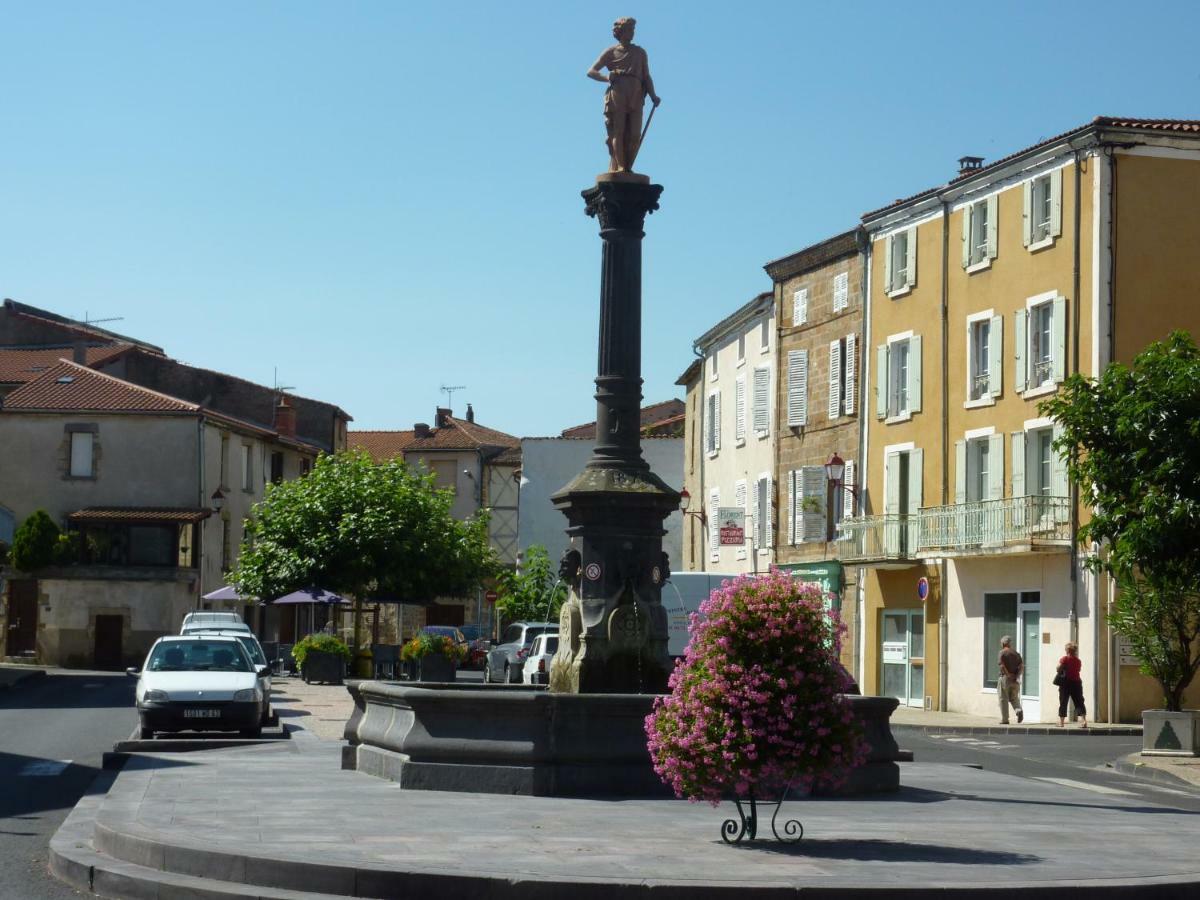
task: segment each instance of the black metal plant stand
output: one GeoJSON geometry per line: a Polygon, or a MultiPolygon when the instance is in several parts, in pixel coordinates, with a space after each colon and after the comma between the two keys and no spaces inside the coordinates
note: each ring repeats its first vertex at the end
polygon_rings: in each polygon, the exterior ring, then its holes
{"type": "MultiPolygon", "coordinates": [[[[722,825],[722,838],[726,843],[735,844],[745,839],[757,840],[758,815],[757,800],[752,788],[745,799],[735,796],[734,801],[740,820],[726,819],[722,825]]],[[[771,818],[771,829],[776,839],[782,842],[795,843],[803,838],[803,825],[798,819],[786,819],[782,824],[783,835],[780,833],[777,821],[780,811],[790,792],[790,786],[785,786],[775,805],[771,818]]]]}

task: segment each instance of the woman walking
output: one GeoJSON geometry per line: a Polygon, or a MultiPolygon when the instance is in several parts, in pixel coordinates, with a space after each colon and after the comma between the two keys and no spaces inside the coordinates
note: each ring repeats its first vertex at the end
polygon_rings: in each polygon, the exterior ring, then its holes
{"type": "Polygon", "coordinates": [[[1065,646],[1066,654],[1059,660],[1059,671],[1063,675],[1059,687],[1059,727],[1065,726],[1068,700],[1072,702],[1081,721],[1081,728],[1087,729],[1086,713],[1081,674],[1082,663],[1078,656],[1078,645],[1074,642],[1067,642],[1065,646]]]}

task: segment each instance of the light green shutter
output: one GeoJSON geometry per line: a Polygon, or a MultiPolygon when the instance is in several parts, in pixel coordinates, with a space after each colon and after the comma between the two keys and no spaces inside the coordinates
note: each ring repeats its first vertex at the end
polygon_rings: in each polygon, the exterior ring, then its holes
{"type": "Polygon", "coordinates": [[[1024,431],[1016,431],[1011,434],[1012,445],[1011,449],[1012,487],[1012,495],[1015,498],[1027,496],[1025,481],[1026,453],[1026,440],[1024,431]]]}
{"type": "Polygon", "coordinates": [[[1053,378],[1056,383],[1062,382],[1065,378],[1066,358],[1066,300],[1062,297],[1056,297],[1053,302],[1053,320],[1052,324],[1054,344],[1053,351],[1053,378]]]}
{"type": "Polygon", "coordinates": [[[996,500],[1004,498],[1004,441],[1002,432],[988,436],[988,445],[989,467],[987,493],[987,500],[996,500]]]}
{"type": "Polygon", "coordinates": [[[958,439],[955,443],[955,503],[960,504],[967,502],[967,441],[958,439]]]}
{"type": "Polygon", "coordinates": [[[988,393],[994,399],[1002,394],[1003,374],[1003,316],[993,316],[990,321],[989,334],[988,361],[989,366],[988,393]]]}
{"type": "Polygon", "coordinates": [[[921,338],[918,334],[909,339],[908,380],[908,397],[909,411],[914,413],[921,411],[922,367],[921,338]]]}
{"type": "Polygon", "coordinates": [[[998,195],[993,195],[987,199],[987,216],[986,231],[987,253],[988,259],[996,259],[998,252],[998,195]]]}
{"type": "Polygon", "coordinates": [[[1026,338],[1027,310],[1016,310],[1015,316],[1014,353],[1015,362],[1014,371],[1014,382],[1016,392],[1020,393],[1026,389],[1027,377],[1027,343],[1026,338]]]}
{"type": "Polygon", "coordinates": [[[907,246],[906,286],[910,287],[915,286],[917,279],[917,229],[915,227],[908,229],[907,246]]]}
{"type": "Polygon", "coordinates": [[[1062,176],[1063,170],[1059,168],[1050,173],[1051,209],[1051,215],[1050,230],[1052,235],[1056,237],[1060,236],[1062,232],[1062,176]]]}
{"type": "Polygon", "coordinates": [[[891,452],[886,455],[885,462],[885,475],[886,485],[884,514],[894,516],[900,513],[899,505],[900,491],[900,452],[891,452]]]}
{"type": "Polygon", "coordinates": [[[919,449],[909,451],[909,485],[908,510],[909,514],[915,514],[923,504],[923,450],[919,449]]]}
{"type": "Polygon", "coordinates": [[[973,205],[969,204],[963,207],[961,211],[962,219],[962,237],[961,244],[962,266],[965,270],[971,263],[971,243],[972,221],[973,205]]]}
{"type": "Polygon", "coordinates": [[[885,292],[890,292],[894,289],[892,282],[892,270],[893,236],[889,236],[883,240],[885,250],[884,257],[884,267],[885,271],[884,278],[884,288],[885,292]]]}
{"type": "Polygon", "coordinates": [[[888,367],[888,347],[885,343],[877,347],[877,368],[875,382],[875,386],[877,405],[877,418],[883,418],[887,417],[888,395],[888,381],[890,373],[888,367]]]}
{"type": "MultiPolygon", "coordinates": [[[[1051,494],[1055,497],[1067,497],[1069,493],[1069,486],[1066,459],[1065,454],[1055,448],[1052,458],[1051,471],[1051,494]]],[[[1057,442],[1062,436],[1062,428],[1059,424],[1053,427],[1053,439],[1057,442]]],[[[1059,507],[1062,512],[1059,517],[1059,521],[1065,521],[1068,515],[1066,505],[1059,507]]]]}
{"type": "Polygon", "coordinates": [[[1030,180],[1023,183],[1022,187],[1023,203],[1023,219],[1022,223],[1023,245],[1027,248],[1032,242],[1032,203],[1033,181],[1030,180]]]}

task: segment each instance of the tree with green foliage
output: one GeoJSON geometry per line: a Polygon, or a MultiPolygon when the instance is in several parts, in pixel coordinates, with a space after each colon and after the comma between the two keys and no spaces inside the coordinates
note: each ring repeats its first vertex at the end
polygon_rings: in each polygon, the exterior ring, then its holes
{"type": "Polygon", "coordinates": [[[59,560],[61,531],[45,510],[37,509],[15,531],[11,553],[12,565],[19,571],[30,572],[52,565],[59,560]]]}
{"type": "Polygon", "coordinates": [[[545,547],[537,544],[529,546],[523,553],[519,572],[504,572],[500,577],[496,606],[505,624],[516,621],[544,621],[557,622],[561,607],[567,596],[567,587],[558,580],[557,573],[545,547]]]}
{"type": "Polygon", "coordinates": [[[1093,506],[1092,517],[1078,530],[1081,544],[1098,543],[1101,552],[1087,561],[1092,568],[1112,575],[1119,589],[1109,620],[1115,630],[1127,638],[1141,661],[1142,672],[1160,681],[1167,710],[1180,711],[1184,691],[1200,669],[1200,350],[1186,332],[1178,331],[1144,349],[1129,366],[1113,362],[1096,380],[1075,374],[1039,408],[1063,427],[1055,448],[1066,456],[1069,473],[1093,506]]]}
{"type": "Polygon", "coordinates": [[[320,456],[308,476],[268,486],[265,498],[253,508],[232,580],[241,594],[270,599],[309,586],[353,595],[358,601],[377,594],[402,602],[429,602],[438,597],[466,596],[495,570],[494,555],[488,542],[486,511],[462,522],[451,515],[453,493],[434,489],[433,477],[409,468],[400,458],[378,464],[360,450],[320,456]]]}

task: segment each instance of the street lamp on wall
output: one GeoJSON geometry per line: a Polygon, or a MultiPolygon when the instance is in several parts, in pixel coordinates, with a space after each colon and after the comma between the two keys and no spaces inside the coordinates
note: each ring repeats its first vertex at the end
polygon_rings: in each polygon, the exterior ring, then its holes
{"type": "Polygon", "coordinates": [[[213,511],[219,516],[224,507],[226,497],[219,486],[210,497],[210,505],[213,511]]]}
{"type": "Polygon", "coordinates": [[[707,518],[706,514],[703,510],[691,511],[689,509],[691,498],[690,492],[685,488],[680,493],[680,504],[679,509],[684,516],[694,516],[700,519],[702,525],[707,525],[707,518]]]}
{"type": "MultiPolygon", "coordinates": [[[[839,491],[848,491],[857,505],[858,499],[858,490],[852,485],[845,484],[844,479],[846,466],[844,461],[835,450],[830,458],[824,465],[827,480],[833,492],[833,498],[837,497],[839,491]]],[[[834,503],[827,503],[827,540],[832,540],[835,533],[835,524],[833,516],[834,503]]]]}

